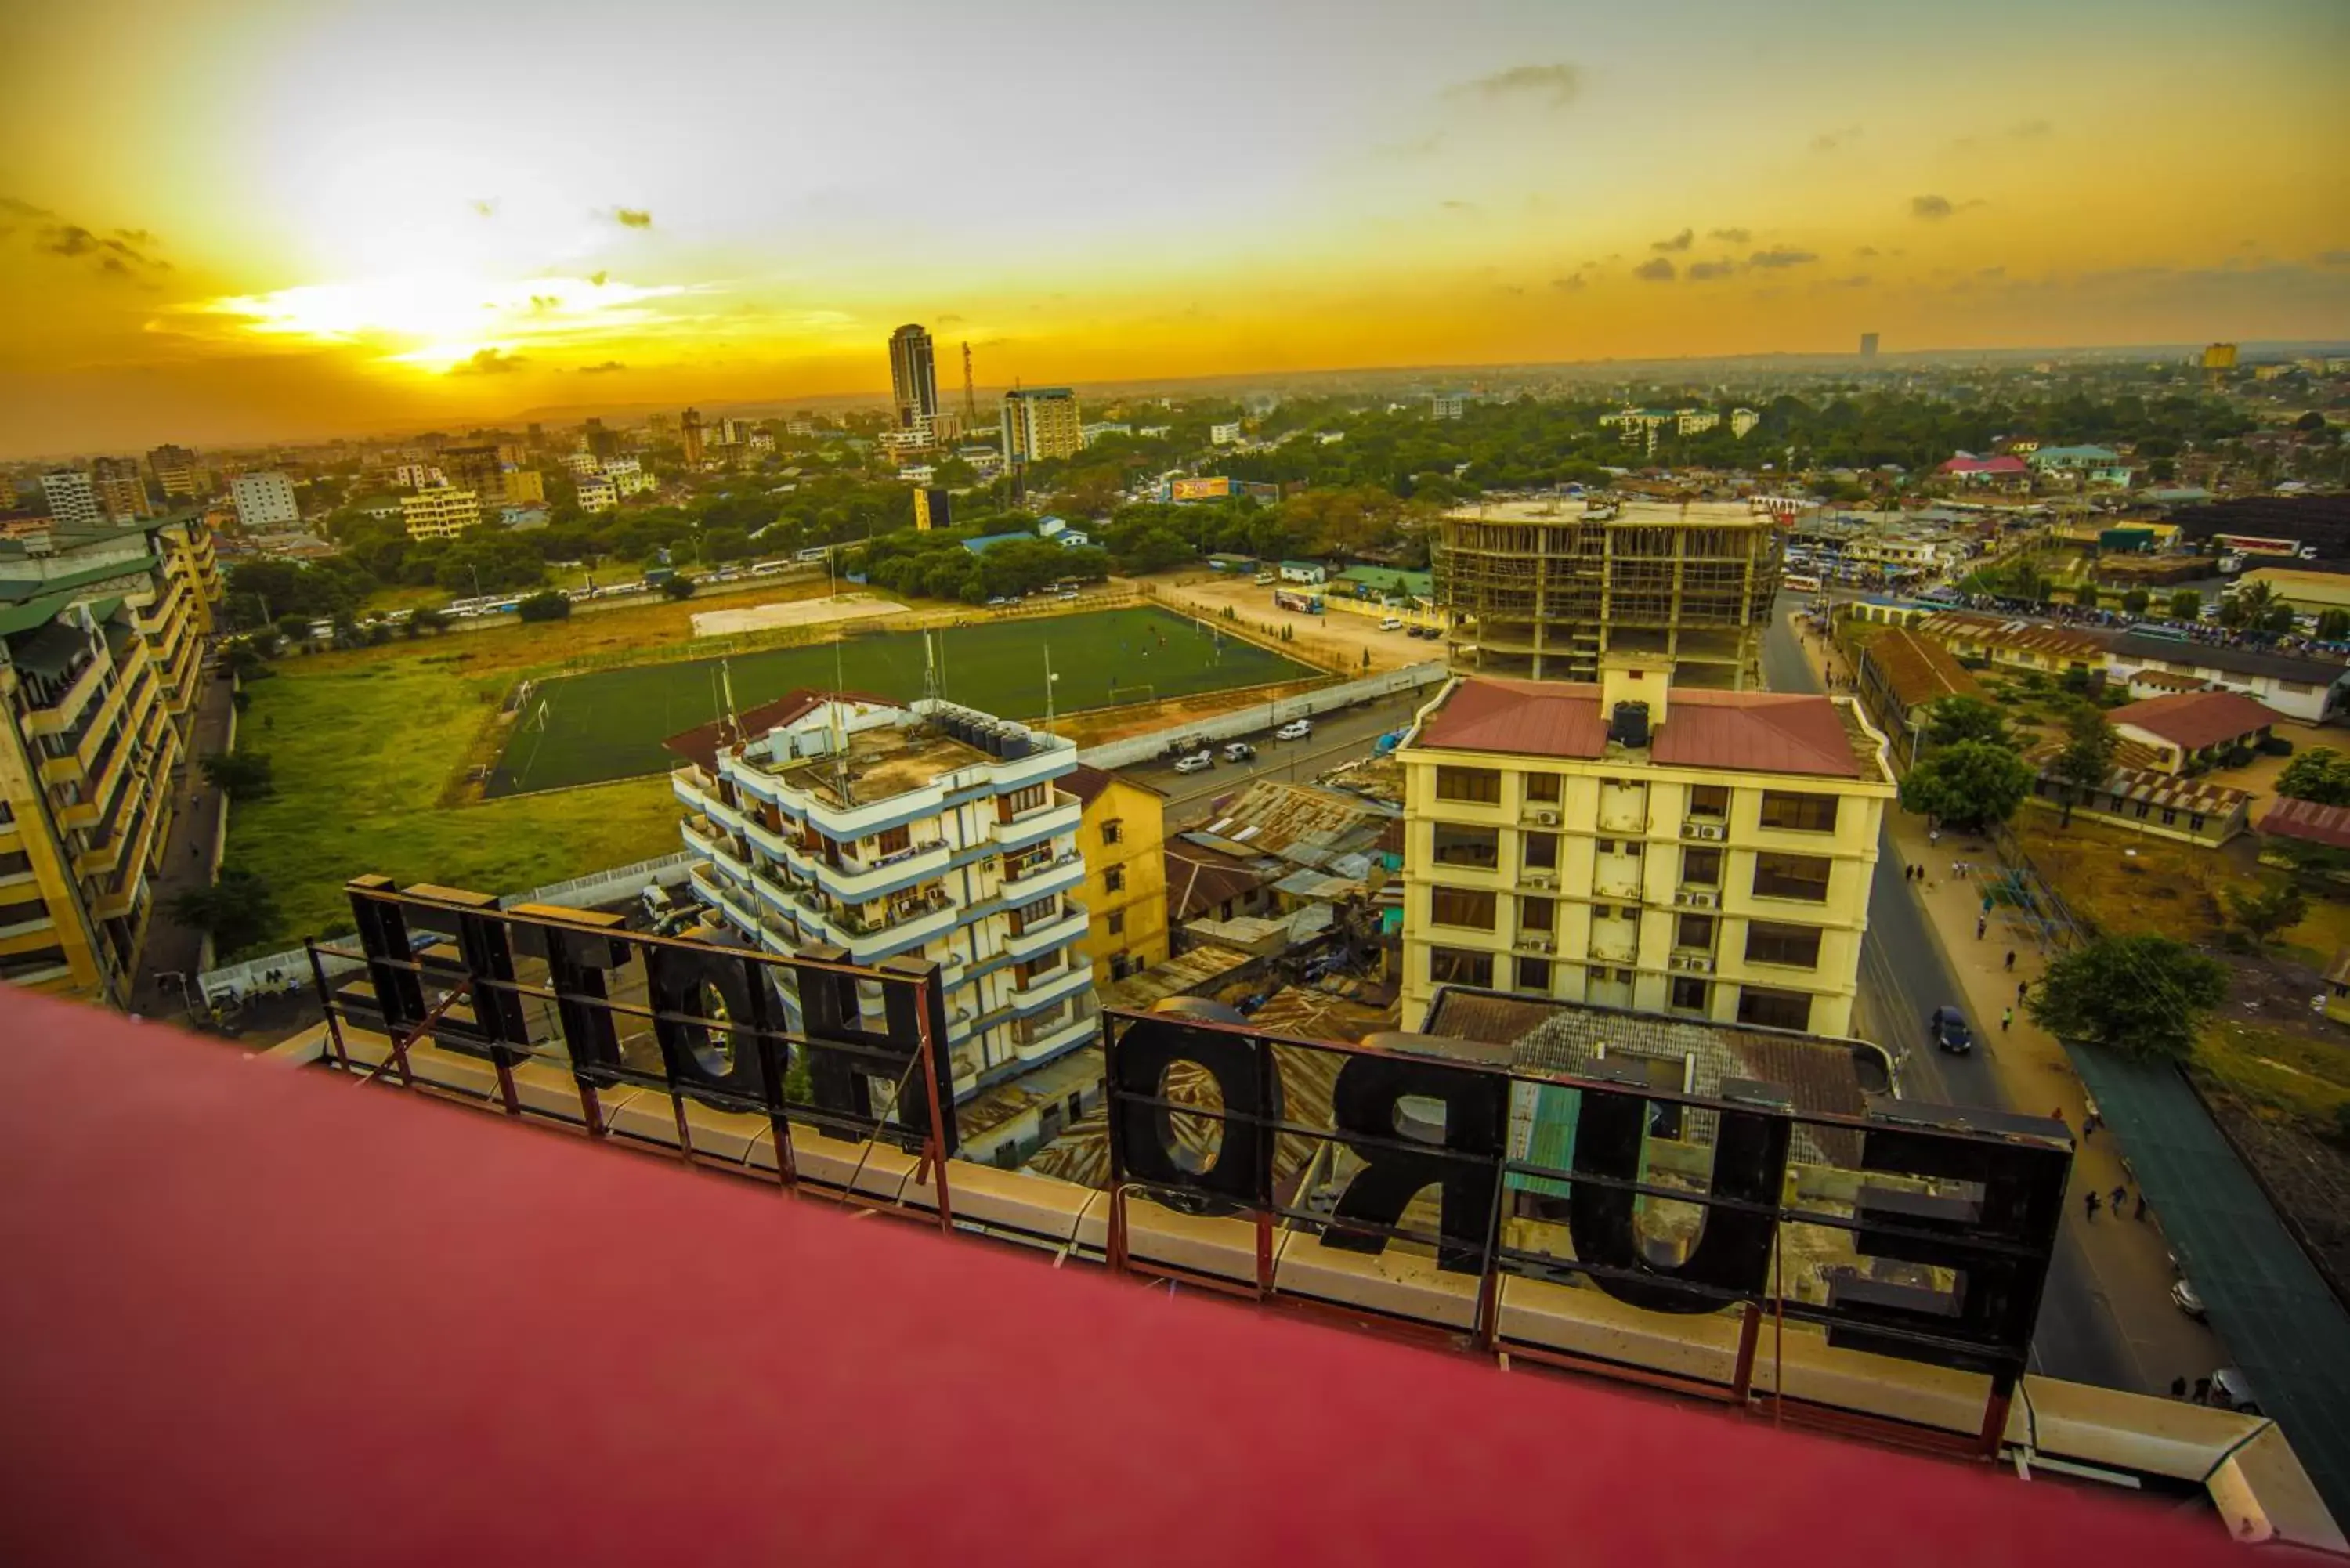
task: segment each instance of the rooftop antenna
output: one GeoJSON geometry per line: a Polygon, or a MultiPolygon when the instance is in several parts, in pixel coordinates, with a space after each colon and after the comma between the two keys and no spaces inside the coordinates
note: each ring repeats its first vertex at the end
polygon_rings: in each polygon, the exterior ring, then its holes
{"type": "Polygon", "coordinates": [[[1058,677],[1052,670],[1050,662],[1049,641],[1043,643],[1046,682],[1046,704],[1045,729],[1048,735],[1053,732],[1054,716],[1054,688],[1058,677]]]}
{"type": "Polygon", "coordinates": [[[849,774],[845,722],[842,709],[845,682],[842,639],[837,638],[834,642],[836,672],[835,685],[828,708],[833,741],[836,790],[845,805],[855,805],[855,801],[849,774]]]}
{"type": "Polygon", "coordinates": [[[743,738],[736,704],[731,683],[731,666],[728,659],[722,656],[720,671],[727,740],[740,742],[743,738]]]}
{"type": "Polygon", "coordinates": [[[977,424],[976,400],[972,375],[972,358],[970,343],[966,340],[961,344],[963,367],[963,386],[965,400],[966,430],[975,429],[977,424]]]}
{"type": "Polygon", "coordinates": [[[925,659],[923,689],[925,697],[934,701],[942,698],[933,633],[930,628],[922,632],[925,659]]]}

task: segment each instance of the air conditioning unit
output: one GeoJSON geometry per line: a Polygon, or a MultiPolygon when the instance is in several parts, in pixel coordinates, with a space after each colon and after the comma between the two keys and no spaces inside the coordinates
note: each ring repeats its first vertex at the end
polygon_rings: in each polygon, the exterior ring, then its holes
{"type": "Polygon", "coordinates": [[[1693,821],[1686,821],[1681,826],[1681,836],[1685,838],[1698,838],[1703,836],[1703,825],[1693,821]]]}
{"type": "Polygon", "coordinates": [[[1671,968],[1699,973],[1711,972],[1713,961],[1711,955],[1703,953],[1673,954],[1669,961],[1671,968]]]}
{"type": "Polygon", "coordinates": [[[1547,953],[1553,950],[1554,937],[1547,933],[1521,933],[1518,945],[1525,950],[1547,953]]]}
{"type": "Polygon", "coordinates": [[[1716,906],[1717,896],[1710,891],[1692,894],[1691,900],[1692,907],[1702,909],[1712,909],[1716,906]]]}
{"type": "Polygon", "coordinates": [[[1523,880],[1524,886],[1534,888],[1549,889],[1555,887],[1556,881],[1553,873],[1546,871],[1532,871],[1523,874],[1523,880]]]}
{"type": "Polygon", "coordinates": [[[1725,829],[1721,825],[1700,824],[1697,836],[1701,839],[1712,841],[1721,841],[1725,836],[1725,829]]]}
{"type": "Polygon", "coordinates": [[[1678,907],[1694,907],[1700,895],[1689,889],[1678,889],[1673,896],[1673,903],[1678,907]]]}
{"type": "Polygon", "coordinates": [[[1557,811],[1541,810],[1534,814],[1534,821],[1541,826],[1555,827],[1560,825],[1560,815],[1557,811]]]}

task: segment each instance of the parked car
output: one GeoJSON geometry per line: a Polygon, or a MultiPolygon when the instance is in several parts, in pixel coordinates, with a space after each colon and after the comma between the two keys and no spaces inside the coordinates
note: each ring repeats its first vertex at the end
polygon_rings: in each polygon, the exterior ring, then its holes
{"type": "Polygon", "coordinates": [[[1256,757],[1256,748],[1251,743],[1241,740],[1227,743],[1222,749],[1223,759],[1228,762],[1245,762],[1256,757]]]}
{"type": "Polygon", "coordinates": [[[2197,1322],[2208,1322],[2206,1307],[2189,1281],[2182,1277],[2173,1283],[2170,1293],[2171,1299],[2179,1311],[2197,1322]]]}
{"type": "Polygon", "coordinates": [[[1970,1053],[1973,1044],[1970,1026],[1961,1010],[1954,1004],[1945,1004],[1937,1008],[1928,1020],[1928,1030],[1930,1039],[1937,1048],[1947,1053],[1961,1054],[1970,1053]]]}
{"type": "Polygon", "coordinates": [[[1174,765],[1178,774],[1189,774],[1211,768],[1214,764],[1214,757],[1211,752],[1201,751],[1179,758],[1174,765]]]}
{"type": "Polygon", "coordinates": [[[2262,1414],[2256,1394],[2240,1367],[2229,1366],[2220,1369],[2212,1375],[2207,1403],[2217,1407],[2256,1416],[2262,1414]]]}
{"type": "Polygon", "coordinates": [[[1410,629],[1409,636],[1433,640],[1441,640],[1443,634],[1441,628],[1432,627],[1418,627],[1410,629]]]}
{"type": "Polygon", "coordinates": [[[1404,624],[1400,618],[1389,617],[1382,619],[1379,623],[1379,629],[1386,631],[1391,631],[1402,629],[1404,624]]]}
{"type": "Polygon", "coordinates": [[[1312,726],[1310,719],[1300,718],[1282,726],[1275,731],[1275,738],[1283,741],[1304,740],[1312,733],[1312,726]]]}

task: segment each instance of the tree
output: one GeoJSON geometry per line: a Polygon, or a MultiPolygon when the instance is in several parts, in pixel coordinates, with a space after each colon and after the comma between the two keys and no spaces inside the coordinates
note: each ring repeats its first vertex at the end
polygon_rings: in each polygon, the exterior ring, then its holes
{"type": "Polygon", "coordinates": [[[1981,742],[2012,748],[2005,719],[1997,708],[1981,699],[1963,696],[1948,699],[1934,705],[1926,735],[1929,745],[1938,748],[1970,741],[1981,742]]]}
{"type": "Polygon", "coordinates": [[[270,758],[265,753],[244,752],[207,754],[200,765],[205,780],[233,799],[256,799],[274,792],[270,758]]]}
{"type": "Polygon", "coordinates": [[[520,619],[526,622],[544,622],[567,618],[571,613],[572,602],[567,595],[555,591],[546,591],[527,597],[517,603],[516,611],[520,619]]]}
{"type": "Polygon", "coordinates": [[[2276,787],[2281,794],[2323,805],[2350,805],[2350,758],[2335,748],[2320,746],[2304,751],[2293,758],[2280,774],[2276,787]]]}
{"type": "Polygon", "coordinates": [[[2106,723],[2101,712],[2092,705],[2077,705],[2066,718],[2067,742],[2052,762],[2049,770],[2065,787],[2060,826],[2068,825],[2076,799],[2102,785],[2110,774],[2119,738],[2106,723]]]}
{"type": "Polygon", "coordinates": [[[224,671],[242,682],[263,678],[267,672],[266,650],[258,647],[251,638],[241,638],[226,642],[221,656],[224,671]]]}
{"type": "Polygon", "coordinates": [[[2027,1009],[2033,1021],[2063,1040],[2094,1043],[2122,1054],[2155,1060],[2183,1060],[2190,1056],[2203,1018],[2226,1000],[2229,972],[2221,962],[2172,938],[2148,933],[2100,939],[2057,958],[2028,996],[2027,1009]]]}
{"type": "Polygon", "coordinates": [[[429,607],[418,607],[412,613],[407,625],[415,630],[439,632],[444,630],[448,623],[446,616],[440,610],[429,607]]]}
{"type": "Polygon", "coordinates": [[[2201,594],[2195,589],[2178,589],[2170,595],[2168,607],[2170,618],[2178,620],[2195,621],[2199,619],[2203,605],[2201,594]]]}
{"type": "Polygon", "coordinates": [[[167,909],[172,921],[212,936],[217,950],[226,954],[251,946],[268,934],[279,919],[274,891],[263,878],[238,867],[223,868],[215,884],[185,889],[172,898],[167,909]]]}
{"type": "Polygon", "coordinates": [[[2132,587],[2124,592],[2121,600],[2121,607],[2126,613],[2134,617],[2143,617],[2149,607],[2152,600],[2152,596],[2149,590],[2144,587],[2132,587]]]}
{"type": "Polygon", "coordinates": [[[2321,613],[2316,621],[2315,635],[2321,641],[2340,641],[2350,639],[2350,610],[2330,609],[2321,613]]]}
{"type": "Polygon", "coordinates": [[[2326,430],[2328,421],[2321,410],[2313,410],[2304,413],[2294,421],[2291,428],[2300,432],[2315,432],[2326,430]]]}
{"type": "Polygon", "coordinates": [[[2100,602],[2100,590],[2095,583],[2085,578],[2074,589],[2074,596],[2076,603],[2083,608],[2095,609],[2100,602]]]}
{"type": "Polygon", "coordinates": [[[2251,892],[2230,888],[2225,897],[2230,914],[2241,930],[2257,946],[2265,946],[2284,930],[2300,923],[2308,914],[2309,898],[2297,882],[2289,877],[2266,878],[2251,892]]]}
{"type": "Polygon", "coordinates": [[[696,586],[695,580],[681,573],[676,573],[670,577],[662,584],[663,591],[670,598],[681,600],[691,597],[695,591],[696,586]]]}
{"type": "Polygon", "coordinates": [[[2258,582],[2241,586],[2221,602],[2220,620],[2227,628],[2255,633],[2280,633],[2291,630],[2293,624],[2293,611],[2271,583],[2258,582]]]}
{"type": "Polygon", "coordinates": [[[2012,749],[1983,740],[1968,739],[1933,749],[1913,767],[1901,784],[1900,800],[1903,807],[1950,824],[1977,828],[2009,818],[2030,792],[2034,774],[2012,749]]]}

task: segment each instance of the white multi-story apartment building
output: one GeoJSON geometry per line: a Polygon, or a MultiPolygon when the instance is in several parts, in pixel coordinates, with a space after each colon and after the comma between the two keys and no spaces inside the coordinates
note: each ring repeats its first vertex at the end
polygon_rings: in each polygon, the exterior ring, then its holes
{"type": "Polygon", "coordinates": [[[1743,407],[1733,409],[1730,416],[1730,427],[1733,437],[1742,440],[1761,422],[1761,415],[1753,410],[1743,407]]]}
{"type": "Polygon", "coordinates": [[[575,476],[585,477],[596,474],[602,471],[602,460],[591,452],[580,450],[563,454],[561,458],[562,464],[575,476]]]}
{"type": "Polygon", "coordinates": [[[658,476],[644,470],[639,458],[614,458],[604,464],[601,476],[609,482],[619,496],[624,497],[658,489],[658,476]]]}
{"type": "Polygon", "coordinates": [[[1241,421],[1212,423],[1210,431],[1211,444],[1219,446],[1240,444],[1243,439],[1243,428],[1241,421]]]}
{"type": "Polygon", "coordinates": [[[959,1097],[1092,1040],[1097,1024],[1092,968],[1077,949],[1088,930],[1087,910],[1071,897],[1087,873],[1076,843],[1083,803],[1059,784],[1078,764],[1073,742],[935,699],[901,706],[879,697],[802,691],[742,718],[745,740],[725,742],[717,725],[671,739],[670,749],[695,760],[672,774],[674,791],[691,814],[681,826],[696,895],[743,937],[781,954],[835,945],[861,965],[906,955],[941,964],[955,1091],[959,1097]]]}
{"type": "Polygon", "coordinates": [[[400,498],[403,526],[411,539],[451,538],[481,524],[482,514],[480,497],[476,491],[442,486],[422,490],[400,498]]]}
{"type": "Polygon", "coordinates": [[[282,473],[271,472],[238,474],[232,484],[232,496],[241,529],[249,534],[299,528],[301,516],[291,482],[282,473]]]}
{"type": "Polygon", "coordinates": [[[1683,435],[1698,434],[1717,428],[1722,421],[1721,415],[1714,410],[1696,409],[1682,409],[1675,410],[1674,416],[1677,433],[1683,435]]]}
{"type": "Polygon", "coordinates": [[[90,474],[78,470],[62,469],[43,473],[41,483],[49,515],[56,523],[82,527],[96,527],[107,519],[90,474]]]}
{"type": "Polygon", "coordinates": [[[584,512],[596,513],[612,509],[618,504],[619,491],[615,482],[606,474],[581,476],[576,486],[578,505],[584,512]]]}
{"type": "Polygon", "coordinates": [[[442,470],[434,465],[418,462],[400,464],[392,470],[393,483],[401,489],[420,490],[440,486],[446,483],[442,470]]]}
{"type": "Polygon", "coordinates": [[[1445,983],[1818,1033],[1848,1034],[1882,812],[1897,792],[1884,759],[1885,742],[1850,698],[1669,688],[1664,665],[1630,655],[1606,655],[1599,684],[1471,679],[1457,682],[1422,712],[1399,755],[1407,773],[1403,1018],[1412,1027],[1445,983]]]}
{"type": "Polygon", "coordinates": [[[1464,418],[1468,400],[1465,395],[1457,393],[1437,394],[1430,399],[1430,417],[1438,421],[1458,421],[1464,418]]]}

